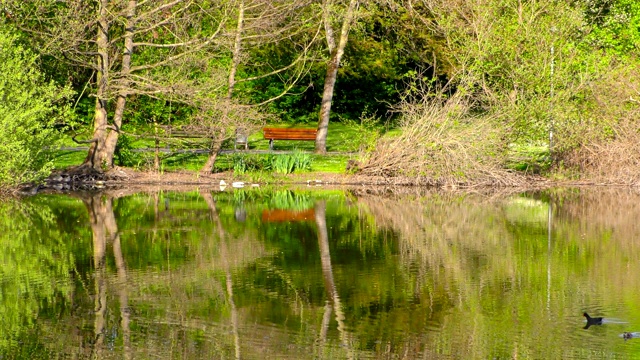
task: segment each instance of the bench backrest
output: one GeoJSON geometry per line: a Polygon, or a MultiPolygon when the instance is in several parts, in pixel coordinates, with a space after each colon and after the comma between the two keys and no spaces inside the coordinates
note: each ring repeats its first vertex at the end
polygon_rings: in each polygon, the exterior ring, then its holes
{"type": "Polygon", "coordinates": [[[208,138],[211,136],[205,132],[195,131],[184,130],[178,127],[174,127],[170,125],[160,125],[159,128],[163,130],[165,136],[175,138],[208,138]]]}
{"type": "Polygon", "coordinates": [[[315,140],[317,132],[317,129],[313,128],[263,128],[264,139],[279,140],[315,140]]]}

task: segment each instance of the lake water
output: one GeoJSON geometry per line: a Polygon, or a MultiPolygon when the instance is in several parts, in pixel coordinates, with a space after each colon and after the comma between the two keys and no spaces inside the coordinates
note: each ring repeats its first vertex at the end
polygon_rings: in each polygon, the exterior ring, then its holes
{"type": "Polygon", "coordinates": [[[513,194],[430,192],[358,188],[349,190],[316,187],[294,190],[253,188],[181,192],[53,194],[0,202],[0,359],[87,359],[631,359],[640,357],[640,339],[622,339],[622,332],[640,332],[640,193],[627,189],[565,189],[513,194]],[[585,327],[583,312],[605,317],[604,324],[585,327]]]}

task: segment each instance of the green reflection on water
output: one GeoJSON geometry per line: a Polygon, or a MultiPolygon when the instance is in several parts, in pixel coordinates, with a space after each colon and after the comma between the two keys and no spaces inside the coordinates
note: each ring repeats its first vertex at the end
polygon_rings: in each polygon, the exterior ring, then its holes
{"type": "Polygon", "coordinates": [[[431,193],[377,196],[345,191],[307,191],[248,189],[231,192],[160,192],[116,197],[103,194],[43,195],[21,201],[1,201],[0,256],[2,291],[0,299],[0,356],[10,358],[68,357],[87,358],[406,358],[634,358],[640,343],[620,340],[619,333],[640,330],[640,314],[637,304],[640,286],[639,195],[625,191],[554,191],[503,196],[471,194],[431,193]],[[627,324],[607,324],[583,330],[582,311],[619,318],[627,324]]]}

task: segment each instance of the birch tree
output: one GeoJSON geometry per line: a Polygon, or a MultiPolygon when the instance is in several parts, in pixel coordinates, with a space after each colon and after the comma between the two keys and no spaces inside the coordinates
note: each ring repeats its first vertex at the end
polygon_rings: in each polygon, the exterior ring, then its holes
{"type": "Polygon", "coordinates": [[[318,129],[315,144],[315,152],[321,154],[326,153],[326,142],[332,102],[337,75],[340,64],[348,39],[349,32],[354,21],[359,4],[359,0],[349,0],[348,5],[341,7],[337,0],[323,0],[322,5],[322,11],[323,21],[329,56],[324,84],[322,100],[319,114],[318,129]],[[340,26],[337,42],[334,29],[336,25],[340,26]]]}

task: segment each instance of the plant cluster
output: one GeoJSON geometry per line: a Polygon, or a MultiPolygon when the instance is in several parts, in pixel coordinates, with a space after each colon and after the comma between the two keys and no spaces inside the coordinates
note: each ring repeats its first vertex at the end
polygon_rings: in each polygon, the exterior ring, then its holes
{"type": "Polygon", "coordinates": [[[278,174],[289,174],[302,171],[310,171],[312,161],[311,154],[296,150],[291,153],[281,154],[266,154],[268,155],[235,153],[231,157],[230,162],[234,173],[240,175],[252,172],[265,171],[271,171],[278,174]]]}

